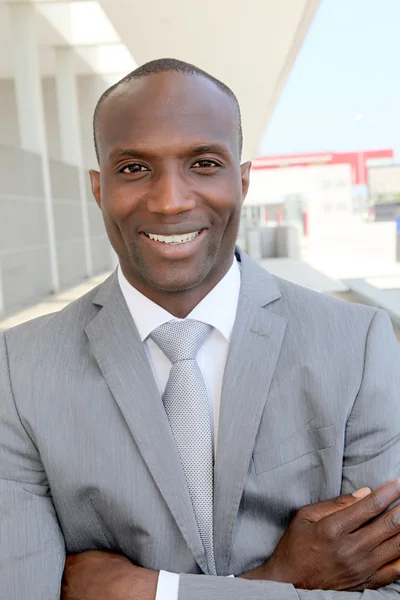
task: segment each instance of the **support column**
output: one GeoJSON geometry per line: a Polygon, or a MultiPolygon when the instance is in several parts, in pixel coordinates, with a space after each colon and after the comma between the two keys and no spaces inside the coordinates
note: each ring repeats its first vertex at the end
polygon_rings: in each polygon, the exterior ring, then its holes
{"type": "Polygon", "coordinates": [[[79,111],[76,76],[74,65],[74,53],[70,47],[56,47],[56,84],[61,143],[62,160],[67,163],[77,165],[79,177],[79,185],[85,254],[86,273],[89,278],[93,275],[93,267],[90,234],[87,189],[85,180],[87,176],[84,166],[79,116],[79,111]]]}
{"type": "Polygon", "coordinates": [[[13,50],[15,83],[21,147],[25,150],[39,154],[41,158],[48,236],[51,276],[52,292],[58,292],[60,286],[59,281],[56,240],[50,174],[48,149],[45,126],[41,77],[38,59],[36,33],[35,8],[29,3],[9,4],[10,19],[12,32],[11,37],[11,42],[13,50]]]}

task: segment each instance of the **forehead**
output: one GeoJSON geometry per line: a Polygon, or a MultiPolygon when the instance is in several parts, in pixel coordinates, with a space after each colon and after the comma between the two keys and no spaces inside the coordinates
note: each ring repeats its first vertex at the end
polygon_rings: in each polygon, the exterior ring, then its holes
{"type": "Polygon", "coordinates": [[[201,76],[176,73],[159,73],[123,84],[108,97],[101,108],[97,125],[97,141],[101,155],[108,155],[116,148],[142,147],[154,151],[166,151],[171,147],[202,143],[216,143],[223,144],[235,154],[238,152],[238,116],[234,101],[211,81],[201,76]]]}

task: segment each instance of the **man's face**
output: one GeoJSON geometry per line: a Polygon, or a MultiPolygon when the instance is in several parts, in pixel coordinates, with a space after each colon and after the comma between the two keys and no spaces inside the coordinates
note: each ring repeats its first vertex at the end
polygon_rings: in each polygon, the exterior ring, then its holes
{"type": "Polygon", "coordinates": [[[100,173],[91,171],[93,193],[102,211],[109,239],[119,257],[123,272],[131,284],[150,297],[156,292],[178,292],[199,287],[199,291],[216,284],[231,266],[239,223],[241,207],[247,190],[250,163],[240,166],[237,117],[233,101],[215,85],[203,77],[176,73],[160,73],[124,84],[106,100],[101,109],[98,130],[100,173]]]}

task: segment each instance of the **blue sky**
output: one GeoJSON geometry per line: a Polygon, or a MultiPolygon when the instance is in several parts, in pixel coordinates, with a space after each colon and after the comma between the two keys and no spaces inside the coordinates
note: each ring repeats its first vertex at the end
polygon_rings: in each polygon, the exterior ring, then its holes
{"type": "Polygon", "coordinates": [[[400,0],[322,0],[320,8],[311,26],[262,141],[260,149],[260,154],[276,154],[332,150],[337,151],[391,147],[396,150],[396,158],[400,162],[400,0]]]}

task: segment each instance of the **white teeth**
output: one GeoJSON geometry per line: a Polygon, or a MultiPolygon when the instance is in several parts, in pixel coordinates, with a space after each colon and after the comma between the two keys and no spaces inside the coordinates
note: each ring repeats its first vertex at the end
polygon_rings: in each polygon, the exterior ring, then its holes
{"type": "Polygon", "coordinates": [[[159,235],[148,233],[146,233],[147,237],[155,241],[161,242],[169,244],[180,244],[190,242],[194,240],[201,231],[180,235],[175,235],[167,236],[159,235]]]}

